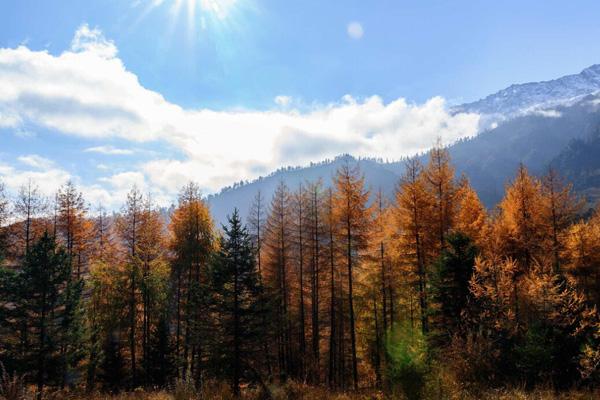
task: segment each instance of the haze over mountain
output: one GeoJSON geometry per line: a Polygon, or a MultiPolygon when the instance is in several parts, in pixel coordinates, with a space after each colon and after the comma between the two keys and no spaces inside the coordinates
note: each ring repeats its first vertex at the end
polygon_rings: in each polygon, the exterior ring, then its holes
{"type": "MultiPolygon", "coordinates": [[[[570,75],[549,81],[513,85],[478,101],[454,107],[452,112],[478,112],[487,123],[477,136],[459,141],[450,146],[449,150],[458,175],[465,174],[488,207],[493,207],[503,192],[505,183],[512,177],[518,165],[522,162],[535,174],[542,174],[553,164],[566,178],[575,180],[575,188],[587,197],[588,201],[595,202],[600,191],[600,179],[596,171],[600,171],[600,163],[594,150],[599,142],[600,122],[600,65],[594,65],[575,75],[570,75]]],[[[357,162],[365,176],[366,184],[373,190],[381,189],[388,198],[392,198],[395,186],[404,171],[403,161],[384,162],[373,159],[356,159],[346,155],[305,167],[284,168],[250,183],[237,184],[209,197],[211,208],[217,221],[223,221],[235,206],[245,216],[253,198],[259,190],[268,201],[278,183],[283,180],[290,189],[296,189],[300,183],[322,179],[325,186],[329,185],[336,170],[343,162],[357,162]]],[[[421,156],[425,161],[427,154],[421,156]]]]}

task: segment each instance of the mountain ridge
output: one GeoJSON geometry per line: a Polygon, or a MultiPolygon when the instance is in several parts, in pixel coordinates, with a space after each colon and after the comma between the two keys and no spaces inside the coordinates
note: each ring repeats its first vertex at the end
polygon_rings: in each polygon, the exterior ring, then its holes
{"type": "Polygon", "coordinates": [[[506,117],[529,112],[540,108],[544,108],[575,101],[579,97],[591,94],[600,91],[600,64],[595,64],[583,69],[580,73],[563,76],[552,80],[514,84],[476,101],[453,107],[452,112],[475,112],[480,114],[499,115],[506,117]]]}

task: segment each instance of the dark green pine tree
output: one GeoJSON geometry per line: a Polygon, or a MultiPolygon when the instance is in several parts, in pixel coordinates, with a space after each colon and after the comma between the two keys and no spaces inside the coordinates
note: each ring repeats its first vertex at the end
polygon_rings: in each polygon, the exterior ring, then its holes
{"type": "Polygon", "coordinates": [[[0,265],[0,359],[7,371],[17,371],[22,372],[22,365],[19,365],[16,358],[18,354],[20,336],[17,322],[19,322],[18,316],[15,309],[10,305],[14,304],[18,293],[18,284],[16,272],[0,265]]]}
{"type": "Polygon", "coordinates": [[[27,255],[21,271],[18,277],[20,292],[17,301],[18,316],[26,321],[26,325],[29,338],[29,345],[25,352],[22,362],[27,365],[32,377],[37,385],[39,399],[46,384],[61,384],[63,377],[61,368],[55,367],[64,365],[61,355],[61,348],[64,338],[62,331],[65,321],[71,317],[70,305],[67,298],[71,295],[69,285],[71,270],[67,254],[64,249],[58,247],[53,237],[46,232],[35,244],[27,255]]]}
{"type": "Polygon", "coordinates": [[[69,275],[64,293],[64,310],[61,322],[60,337],[59,336],[62,374],[61,387],[67,385],[72,386],[77,383],[80,373],[77,368],[80,361],[86,356],[84,320],[84,311],[81,301],[84,285],[83,279],[75,277],[72,270],[71,263],[69,263],[69,275]]]}
{"type": "Polygon", "coordinates": [[[119,331],[107,333],[102,346],[102,356],[99,368],[98,378],[101,383],[104,390],[110,393],[116,393],[120,391],[123,386],[123,378],[126,374],[125,369],[125,364],[121,350],[119,339],[119,331]]]}
{"type": "Polygon", "coordinates": [[[462,321],[462,312],[466,309],[470,294],[469,283],[473,272],[475,260],[478,251],[469,237],[459,232],[449,233],[446,239],[447,245],[434,265],[431,281],[431,300],[430,311],[431,329],[430,341],[434,348],[441,348],[449,343],[453,335],[457,333],[462,321]]]}
{"type": "Polygon", "coordinates": [[[175,364],[172,357],[173,349],[169,336],[169,327],[167,317],[163,315],[158,321],[157,325],[151,334],[148,361],[148,367],[149,383],[153,386],[163,388],[167,386],[175,376],[175,364]]]}
{"type": "Polygon", "coordinates": [[[251,360],[259,359],[258,354],[262,348],[261,338],[264,333],[263,320],[264,302],[251,239],[247,230],[242,224],[236,208],[232,216],[228,217],[228,226],[223,227],[224,235],[220,240],[220,248],[215,256],[212,266],[212,278],[215,296],[215,306],[218,317],[219,334],[214,336],[220,338],[216,346],[215,357],[218,365],[222,368],[221,372],[231,380],[232,388],[235,395],[240,396],[240,381],[253,381],[260,379],[251,360]]]}

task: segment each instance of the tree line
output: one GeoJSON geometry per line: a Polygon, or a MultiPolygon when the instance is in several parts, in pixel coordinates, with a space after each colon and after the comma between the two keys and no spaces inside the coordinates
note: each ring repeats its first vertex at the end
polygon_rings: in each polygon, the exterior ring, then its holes
{"type": "Polygon", "coordinates": [[[237,396],[245,385],[261,386],[290,379],[341,390],[375,387],[392,392],[398,385],[407,393],[420,390],[419,382],[426,372],[444,373],[465,384],[533,386],[542,382],[558,389],[598,383],[600,360],[600,211],[590,211],[553,169],[538,179],[521,166],[507,186],[503,200],[490,212],[484,207],[466,177],[457,177],[446,148],[432,148],[425,166],[417,158],[408,160],[393,200],[385,198],[380,188],[367,188],[356,164],[348,162],[340,167],[329,186],[320,180],[289,188],[281,181],[270,200],[257,193],[245,222],[234,209],[223,227],[216,227],[199,187],[192,182],[181,189],[175,209],[165,218],[151,198],[133,186],[120,212],[92,211],[72,181],[62,186],[50,202],[31,181],[11,201],[0,185],[0,359],[5,369],[23,374],[36,386],[39,396],[51,388],[112,391],[165,387],[182,380],[199,387],[212,379],[227,380],[237,396]]]}

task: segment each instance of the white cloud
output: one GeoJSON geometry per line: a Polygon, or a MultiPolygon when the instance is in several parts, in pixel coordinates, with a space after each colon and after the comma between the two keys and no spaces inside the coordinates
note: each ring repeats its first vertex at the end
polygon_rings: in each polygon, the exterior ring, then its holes
{"type": "Polygon", "coordinates": [[[51,160],[35,154],[30,154],[32,155],[19,156],[18,161],[30,167],[38,169],[49,169],[54,166],[54,162],[51,160]]]}
{"type": "Polygon", "coordinates": [[[74,52],[91,52],[108,59],[115,57],[117,54],[117,49],[113,41],[107,40],[98,28],[90,29],[87,24],[82,24],[75,33],[74,37],[71,43],[71,50],[74,52]]]}
{"type": "Polygon", "coordinates": [[[282,107],[286,107],[290,105],[292,101],[292,97],[283,95],[279,95],[275,97],[274,102],[278,105],[282,107]]]}
{"type": "Polygon", "coordinates": [[[364,34],[364,30],[361,23],[355,21],[351,22],[347,25],[347,33],[350,38],[355,39],[360,39],[362,38],[364,34]]]}
{"type": "Polygon", "coordinates": [[[20,187],[26,185],[30,180],[39,186],[41,193],[47,197],[51,197],[59,187],[73,177],[66,171],[58,167],[44,168],[44,169],[34,166],[35,170],[19,170],[10,165],[0,163],[0,178],[6,185],[9,192],[16,193],[20,187]]]}
{"type": "Polygon", "coordinates": [[[126,149],[118,148],[108,145],[98,146],[86,148],[83,152],[89,152],[102,154],[107,155],[130,155],[134,153],[134,151],[130,149],[126,149]]]}
{"type": "MultiPolygon", "coordinates": [[[[270,110],[215,111],[208,109],[185,109],[168,101],[160,94],[143,87],[135,74],[127,70],[119,58],[114,43],[104,38],[100,31],[83,25],[74,36],[72,48],[56,56],[44,51],[34,51],[24,47],[0,49],[0,122],[20,130],[24,126],[38,125],[68,135],[99,140],[117,138],[131,142],[161,141],[183,154],[181,159],[162,157],[143,161],[138,170],[117,174],[99,181],[97,185],[120,189],[134,182],[161,189],[162,193],[175,194],[178,186],[190,179],[197,181],[206,191],[214,191],[235,181],[250,179],[284,165],[299,165],[349,152],[357,156],[373,156],[394,159],[425,150],[440,136],[445,144],[477,133],[479,116],[475,114],[449,114],[443,98],[435,97],[422,104],[412,104],[401,98],[386,103],[378,96],[359,98],[347,95],[337,102],[313,106],[303,110],[291,107],[291,99],[286,96],[277,96],[274,101],[282,108],[270,110]]],[[[124,150],[106,146],[88,147],[88,151],[121,154],[124,150]]],[[[93,188],[97,193],[96,197],[102,198],[99,186],[93,188]]]]}

